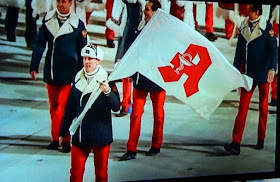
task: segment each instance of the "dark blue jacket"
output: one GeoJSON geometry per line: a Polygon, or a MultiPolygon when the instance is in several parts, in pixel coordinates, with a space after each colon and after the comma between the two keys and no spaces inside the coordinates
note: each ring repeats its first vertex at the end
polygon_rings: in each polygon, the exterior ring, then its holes
{"type": "Polygon", "coordinates": [[[138,26],[140,22],[142,17],[141,14],[142,13],[141,6],[138,2],[136,3],[130,3],[125,0],[122,1],[126,4],[127,12],[127,19],[125,27],[123,34],[123,36],[119,38],[119,42],[118,49],[116,57],[117,60],[122,58],[126,52],[132,44],[137,37],[139,33],[138,28],[138,26]]]}
{"type": "MultiPolygon", "coordinates": [[[[79,140],[80,130],[79,126],[72,138],[72,144],[76,146],[82,147],[86,147],[101,146],[109,145],[113,142],[112,125],[111,110],[115,111],[115,112],[119,110],[120,106],[120,101],[118,96],[116,92],[111,91],[108,96],[103,93],[101,93],[92,106],[87,112],[84,117],[82,121],[81,127],[81,140],[79,140]]],[[[84,108],[89,98],[91,93],[86,94],[82,99],[82,105],[80,105],[80,99],[82,95],[82,92],[78,90],[75,86],[73,86],[66,106],[64,120],[63,118],[63,123],[61,129],[60,136],[65,137],[67,136],[72,120],[80,114],[84,108]]]]}
{"type": "Polygon", "coordinates": [[[133,78],[133,87],[140,90],[150,91],[159,92],[165,90],[163,89],[153,82],[146,77],[141,74],[137,72],[138,73],[136,73],[132,76],[133,78]]]}
{"type": "MultiPolygon", "coordinates": [[[[141,4],[137,3],[129,3],[128,1],[124,0],[122,1],[126,4],[128,16],[127,15],[127,20],[123,35],[120,40],[117,55],[117,59],[121,59],[126,52],[140,33],[142,31],[138,29],[140,23],[142,19],[142,13],[141,4]]],[[[139,73],[135,73],[137,74],[132,75],[134,88],[142,90],[151,91],[163,91],[163,89],[147,78],[139,73]]]]}
{"type": "Polygon", "coordinates": [[[44,76],[43,81],[48,84],[59,85],[71,84],[72,83],[76,73],[83,67],[82,58],[80,54],[82,48],[87,44],[87,40],[85,26],[83,22],[79,20],[75,13],[71,13],[71,14],[67,21],[59,28],[59,23],[55,11],[52,11],[47,14],[39,31],[37,36],[35,46],[33,50],[32,58],[30,66],[30,71],[38,71],[39,65],[47,43],[48,45],[44,68],[44,76]]]}
{"type": "Polygon", "coordinates": [[[252,34],[250,35],[248,23],[249,22],[248,18],[245,18],[240,27],[240,31],[237,44],[234,61],[234,66],[239,69],[241,73],[245,74],[252,78],[254,84],[262,84],[267,83],[267,74],[270,68],[277,69],[278,56],[277,41],[273,33],[271,24],[264,18],[266,17],[261,16],[259,23],[256,27],[252,34]]]}

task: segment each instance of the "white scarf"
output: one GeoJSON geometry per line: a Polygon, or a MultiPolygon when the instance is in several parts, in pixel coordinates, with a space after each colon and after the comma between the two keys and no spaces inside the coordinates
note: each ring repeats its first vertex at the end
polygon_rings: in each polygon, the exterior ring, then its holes
{"type": "Polygon", "coordinates": [[[259,22],[259,21],[261,17],[260,15],[257,19],[253,20],[249,20],[250,24],[251,22],[251,27],[249,26],[252,33],[253,31],[259,22]]]}
{"type": "Polygon", "coordinates": [[[58,19],[62,22],[60,23],[64,23],[70,16],[70,12],[72,11],[70,11],[66,14],[62,14],[57,10],[56,10],[58,15],[58,19]]]}
{"type": "Polygon", "coordinates": [[[97,67],[95,70],[89,73],[84,69],[86,68],[83,68],[85,77],[87,79],[87,83],[91,83],[90,82],[95,75],[99,70],[100,67],[97,67]]]}

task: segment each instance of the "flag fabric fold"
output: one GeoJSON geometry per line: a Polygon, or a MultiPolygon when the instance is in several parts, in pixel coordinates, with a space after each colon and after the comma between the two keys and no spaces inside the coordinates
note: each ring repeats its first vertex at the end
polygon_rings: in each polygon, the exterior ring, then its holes
{"type": "Polygon", "coordinates": [[[167,94],[175,97],[192,108],[205,119],[209,119],[211,115],[220,104],[225,96],[230,92],[236,88],[243,87],[247,90],[251,90],[253,81],[250,77],[241,74],[223,55],[214,45],[198,32],[180,20],[165,12],[159,9],[153,16],[144,28],[110,75],[109,80],[116,80],[130,76],[137,72],[140,73],[161,87],[166,90],[167,94]]]}

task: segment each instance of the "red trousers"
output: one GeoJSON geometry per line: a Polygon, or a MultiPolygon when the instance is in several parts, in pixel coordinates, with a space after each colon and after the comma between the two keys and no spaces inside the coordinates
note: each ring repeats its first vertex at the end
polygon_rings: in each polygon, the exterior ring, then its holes
{"type": "MultiPolygon", "coordinates": [[[[107,9],[106,19],[107,21],[110,17],[111,18],[112,11],[113,5],[113,1],[115,0],[107,0],[106,3],[106,11],[107,9]]],[[[105,36],[107,40],[113,40],[115,35],[114,31],[108,28],[106,28],[105,32],[105,36]]]]}
{"type": "MultiPolygon", "coordinates": [[[[213,3],[206,3],[206,7],[205,20],[205,33],[213,33],[213,3]]],[[[198,25],[198,23],[196,19],[197,11],[196,12],[197,6],[196,4],[193,4],[193,12],[195,23],[195,29],[197,29],[198,25]]]]}
{"type": "MultiPolygon", "coordinates": [[[[51,131],[52,141],[59,141],[60,131],[61,126],[64,115],[66,104],[70,93],[71,87],[71,85],[53,85],[47,84],[46,86],[49,99],[49,104],[51,120],[51,131]]],[[[68,135],[65,139],[65,141],[70,141],[70,135],[68,135]]]]}
{"type": "Polygon", "coordinates": [[[72,182],[82,182],[83,180],[83,176],[85,169],[85,164],[88,157],[91,151],[93,152],[94,156],[94,164],[95,170],[96,182],[107,182],[108,180],[108,161],[110,149],[110,145],[103,146],[97,147],[79,147],[72,145],[71,150],[71,164],[70,175],[71,173],[70,180],[72,182]]]}
{"type": "Polygon", "coordinates": [[[131,102],[132,82],[131,83],[130,78],[124,78],[122,79],[123,85],[123,98],[121,104],[122,109],[126,112],[128,112],[131,102]]]}
{"type": "Polygon", "coordinates": [[[233,33],[234,27],[234,21],[233,23],[230,19],[226,19],[225,22],[225,35],[226,39],[230,39],[233,33]]]}
{"type": "MultiPolygon", "coordinates": [[[[246,120],[251,98],[256,87],[256,85],[253,85],[252,89],[248,92],[243,88],[241,88],[241,93],[238,113],[236,117],[233,132],[233,142],[237,143],[241,143],[242,137],[244,131],[246,120]]],[[[265,138],[266,133],[266,129],[268,114],[268,101],[269,87],[269,83],[265,83],[267,84],[262,84],[258,85],[259,91],[259,113],[258,134],[258,139],[260,140],[264,140],[265,138]]]]}
{"type": "Polygon", "coordinates": [[[278,37],[279,33],[279,24],[275,23],[277,22],[275,20],[273,23],[273,28],[275,36],[278,37]]]}
{"type": "Polygon", "coordinates": [[[152,147],[159,149],[160,149],[163,140],[163,136],[164,114],[164,105],[166,93],[165,91],[155,92],[150,92],[142,90],[136,89],[134,87],[133,92],[133,97],[132,112],[130,118],[130,126],[129,139],[127,145],[127,150],[130,151],[137,152],[137,147],[140,135],[141,125],[141,119],[142,115],[144,112],[144,108],[146,101],[147,94],[150,93],[150,97],[152,101],[153,111],[154,123],[153,130],[152,143],[152,147]]]}
{"type": "Polygon", "coordinates": [[[92,12],[86,12],[86,25],[90,24],[89,23],[89,20],[91,16],[92,12]]]}
{"type": "MultiPolygon", "coordinates": [[[[278,75],[279,74],[275,75],[273,82],[271,84],[271,99],[277,99],[277,87],[278,75]]],[[[273,28],[275,36],[278,37],[279,33],[279,24],[277,24],[274,20],[273,24],[273,28]]]]}
{"type": "Polygon", "coordinates": [[[181,20],[183,20],[184,11],[184,7],[181,7],[177,5],[176,1],[171,1],[170,10],[170,14],[181,20]]]}
{"type": "Polygon", "coordinates": [[[271,99],[277,99],[277,85],[278,75],[275,75],[273,82],[271,84],[271,99]]]}

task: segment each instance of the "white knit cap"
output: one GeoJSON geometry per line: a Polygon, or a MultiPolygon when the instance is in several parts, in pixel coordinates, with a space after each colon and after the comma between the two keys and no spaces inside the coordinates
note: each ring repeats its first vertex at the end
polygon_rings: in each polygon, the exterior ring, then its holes
{"type": "Polygon", "coordinates": [[[103,53],[104,55],[103,51],[98,45],[94,44],[89,44],[85,46],[81,51],[81,56],[86,57],[86,56],[89,57],[99,59],[101,61],[103,58],[103,53]]]}

